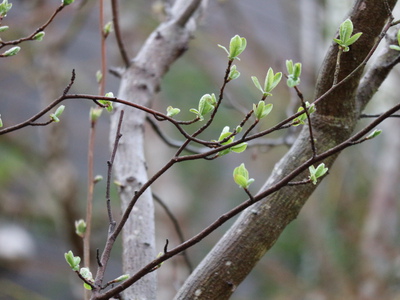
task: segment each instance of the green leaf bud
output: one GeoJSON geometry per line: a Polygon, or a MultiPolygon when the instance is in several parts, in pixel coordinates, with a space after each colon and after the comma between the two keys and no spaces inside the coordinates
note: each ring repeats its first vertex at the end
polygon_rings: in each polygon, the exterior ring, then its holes
{"type": "Polygon", "coordinates": [[[79,266],[81,259],[79,256],[74,256],[72,251],[70,250],[69,252],[64,255],[67,262],[74,271],[78,271],[79,270],[79,266]]]}
{"type": "Polygon", "coordinates": [[[236,59],[241,60],[237,57],[245,50],[247,43],[246,39],[239,36],[240,35],[235,35],[231,40],[230,42],[229,51],[223,46],[219,45],[218,46],[223,49],[225,50],[228,55],[229,60],[233,60],[236,59]]]}
{"type": "Polygon", "coordinates": [[[43,31],[39,32],[33,36],[33,40],[42,41],[45,35],[45,33],[46,32],[43,31]]]}
{"type": "Polygon", "coordinates": [[[126,280],[129,279],[130,275],[129,274],[125,274],[123,275],[122,275],[113,280],[113,282],[121,282],[126,280]]]}
{"type": "Polygon", "coordinates": [[[110,20],[110,22],[106,23],[103,29],[103,33],[106,37],[112,32],[113,28],[113,24],[110,20]]]}
{"type": "Polygon", "coordinates": [[[97,83],[100,83],[102,80],[103,76],[101,71],[99,69],[96,73],[96,79],[97,83]]]}
{"type": "Polygon", "coordinates": [[[11,9],[12,5],[12,3],[8,3],[8,0],[3,0],[3,1],[0,5],[0,18],[3,17],[5,17],[10,9],[11,9]]]}
{"type": "Polygon", "coordinates": [[[230,70],[229,77],[228,75],[228,80],[232,80],[236,79],[240,76],[240,72],[236,70],[238,69],[237,68],[236,65],[233,65],[230,70]]]}
{"type": "Polygon", "coordinates": [[[21,49],[19,46],[14,46],[16,47],[13,47],[9,49],[2,54],[2,56],[7,57],[16,55],[21,49]]]}
{"type": "Polygon", "coordinates": [[[86,222],[82,219],[75,221],[75,231],[77,235],[83,238],[85,234],[87,226],[86,222]]]}
{"type": "Polygon", "coordinates": [[[253,110],[255,114],[257,120],[259,120],[263,118],[269,114],[272,110],[273,108],[273,104],[265,104],[265,102],[263,101],[259,101],[259,102],[257,105],[253,104],[253,110]]]}
{"type": "Polygon", "coordinates": [[[0,116],[0,128],[3,127],[3,123],[1,118],[1,114],[0,116]]]}
{"type": "Polygon", "coordinates": [[[90,110],[90,121],[92,122],[96,122],[100,117],[102,113],[103,109],[99,107],[91,107],[90,110]]]}
{"type": "Polygon", "coordinates": [[[316,185],[317,181],[317,179],[323,176],[327,173],[328,169],[323,162],[321,165],[320,163],[316,169],[312,164],[309,168],[310,175],[309,178],[314,185],[316,185]]]}
{"type": "Polygon", "coordinates": [[[3,32],[9,29],[9,26],[0,26],[0,32],[3,32]]]}
{"type": "Polygon", "coordinates": [[[167,115],[168,117],[172,117],[180,113],[180,109],[178,108],[173,108],[172,106],[168,106],[167,109],[167,115]]]}
{"type": "Polygon", "coordinates": [[[97,183],[103,180],[103,176],[99,175],[96,175],[94,178],[93,182],[96,184],[97,183]]]}
{"type": "Polygon", "coordinates": [[[234,180],[239,186],[240,187],[247,189],[248,188],[250,184],[254,182],[254,179],[250,178],[249,180],[249,174],[243,162],[240,166],[235,168],[233,172],[233,176],[234,180]]]}
{"type": "Polygon", "coordinates": [[[76,0],[62,0],[62,4],[66,6],[71,4],[76,0]]]}
{"type": "Polygon", "coordinates": [[[369,134],[366,138],[366,139],[370,139],[374,138],[382,133],[382,130],[376,129],[374,131],[369,134]]]}

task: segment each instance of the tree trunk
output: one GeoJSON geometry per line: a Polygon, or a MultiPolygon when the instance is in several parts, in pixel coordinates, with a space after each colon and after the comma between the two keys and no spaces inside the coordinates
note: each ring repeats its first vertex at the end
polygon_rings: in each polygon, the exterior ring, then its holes
{"type": "MultiPolygon", "coordinates": [[[[123,73],[118,97],[145,106],[150,106],[152,100],[159,89],[160,81],[162,77],[177,58],[185,51],[192,32],[195,28],[195,23],[192,17],[202,0],[185,1],[177,0],[173,6],[170,18],[159,26],[150,36],[130,66],[123,73]]],[[[147,180],[146,161],[144,153],[144,124],[146,116],[144,112],[119,105],[115,105],[115,109],[111,118],[110,141],[112,147],[115,138],[115,134],[121,109],[125,110],[124,118],[121,132],[123,136],[120,140],[114,166],[115,179],[122,185],[119,191],[123,211],[127,208],[134,194],[147,180]]],[[[123,263],[124,273],[134,274],[150,261],[156,257],[153,202],[150,188],[140,197],[123,229],[123,263]]],[[[142,299],[151,300],[156,299],[157,286],[156,281],[156,272],[152,272],[135,284],[125,292],[124,299],[142,299]]]]}
{"type": "MultiPolygon", "coordinates": [[[[272,247],[285,227],[297,217],[301,208],[314,190],[316,186],[311,184],[286,187],[255,204],[246,210],[199,265],[186,281],[174,299],[228,299],[235,290],[265,253],[272,247]]],[[[363,69],[362,67],[352,78],[337,88],[317,105],[317,110],[312,116],[312,124],[317,151],[319,153],[332,147],[349,138],[355,127],[359,114],[356,103],[356,96],[363,69]]],[[[388,7],[392,9],[397,1],[391,0],[385,6],[385,1],[377,0],[358,0],[349,15],[354,24],[354,33],[363,32],[362,36],[357,43],[353,44],[350,51],[343,54],[340,66],[339,81],[345,77],[361,63],[376,42],[389,16],[388,7]]],[[[288,152],[275,167],[273,172],[261,191],[275,183],[299,165],[309,159],[312,155],[308,127],[304,126],[297,140],[288,152]]],[[[316,87],[316,99],[332,86],[338,48],[336,44],[332,44],[324,61],[316,87]]],[[[330,168],[336,156],[323,161],[330,168]]],[[[308,175],[304,173],[298,179],[305,179],[308,175]]]]}

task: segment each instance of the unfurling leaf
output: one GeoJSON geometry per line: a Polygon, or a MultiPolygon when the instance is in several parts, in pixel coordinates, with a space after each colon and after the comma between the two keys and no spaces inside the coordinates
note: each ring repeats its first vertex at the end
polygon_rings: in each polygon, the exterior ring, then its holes
{"type": "Polygon", "coordinates": [[[73,271],[77,271],[79,270],[79,266],[81,259],[79,256],[74,256],[72,251],[70,250],[69,252],[64,255],[67,262],[69,264],[73,271]]]}
{"type": "Polygon", "coordinates": [[[53,122],[60,122],[60,119],[59,118],[63,112],[65,108],[65,106],[64,105],[60,105],[57,109],[54,114],[50,114],[50,117],[53,122]]]}
{"type": "Polygon", "coordinates": [[[229,60],[233,60],[236,59],[241,60],[237,57],[245,50],[247,43],[246,39],[239,36],[240,35],[235,35],[231,40],[230,42],[229,51],[223,46],[219,45],[218,46],[223,49],[225,50],[228,55],[229,60]]]}
{"type": "Polygon", "coordinates": [[[353,24],[351,20],[347,19],[340,25],[339,32],[339,39],[333,39],[343,50],[343,52],[348,52],[349,50],[349,46],[353,44],[359,39],[362,34],[361,32],[356,34],[355,33],[352,37],[353,29],[353,24]]]}
{"type": "Polygon", "coordinates": [[[369,134],[366,138],[366,139],[370,139],[374,138],[382,133],[382,130],[376,129],[374,131],[369,134]]]}
{"type": "Polygon", "coordinates": [[[236,65],[233,65],[230,70],[230,72],[228,78],[229,81],[236,79],[240,76],[240,72],[236,70],[238,69],[237,68],[236,65]]]}
{"type": "Polygon", "coordinates": [[[167,115],[168,117],[172,117],[180,113],[180,109],[178,108],[173,108],[172,106],[168,106],[167,109],[167,115]]]}
{"type": "Polygon", "coordinates": [[[300,84],[300,78],[302,65],[299,63],[293,64],[293,61],[291,60],[286,60],[286,65],[288,73],[287,85],[291,88],[300,84]]]}
{"type": "Polygon", "coordinates": [[[13,47],[9,49],[0,55],[6,57],[17,55],[16,54],[22,49],[19,46],[14,46],[16,47],[13,47]]]}
{"type": "MultiPolygon", "coordinates": [[[[79,274],[80,272],[81,276],[91,283],[93,283],[93,278],[92,274],[89,269],[90,268],[81,268],[79,274]]],[[[86,283],[84,283],[84,288],[88,290],[92,290],[92,287],[86,283]]]]}
{"type": "Polygon", "coordinates": [[[248,188],[250,184],[254,182],[254,180],[253,178],[249,178],[249,174],[243,162],[240,166],[235,168],[233,172],[233,176],[234,180],[239,186],[240,187],[247,189],[248,188]]]}
{"type": "Polygon", "coordinates": [[[263,101],[258,101],[260,102],[256,105],[257,104],[253,104],[253,110],[258,121],[259,120],[263,118],[269,114],[272,110],[273,106],[273,104],[265,104],[265,102],[263,101]]]}
{"type": "Polygon", "coordinates": [[[33,36],[33,40],[42,41],[45,35],[45,32],[43,31],[41,31],[39,32],[33,36]]]}
{"type": "Polygon", "coordinates": [[[62,0],[62,4],[66,6],[71,4],[76,0],[62,0]]]}
{"type": "Polygon", "coordinates": [[[324,163],[321,163],[316,169],[312,164],[309,168],[310,175],[309,178],[314,185],[316,185],[317,181],[317,179],[323,176],[327,173],[328,169],[325,165],[324,163]]]}
{"type": "Polygon", "coordinates": [[[190,112],[195,113],[201,121],[204,120],[204,116],[208,113],[212,111],[215,107],[217,103],[216,98],[214,93],[212,94],[207,94],[203,95],[199,101],[198,109],[193,109],[195,108],[190,109],[190,112]]]}
{"type": "Polygon", "coordinates": [[[5,17],[10,9],[11,9],[12,5],[12,3],[8,3],[8,0],[3,0],[3,1],[0,5],[0,18],[5,17]]]}
{"type": "Polygon", "coordinates": [[[85,234],[87,226],[86,222],[82,219],[75,221],[75,231],[77,235],[83,238],[85,234]]]}

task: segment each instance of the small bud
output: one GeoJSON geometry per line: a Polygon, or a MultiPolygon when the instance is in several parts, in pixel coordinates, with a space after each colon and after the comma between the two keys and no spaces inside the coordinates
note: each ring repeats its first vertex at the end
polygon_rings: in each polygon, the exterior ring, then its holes
{"type": "Polygon", "coordinates": [[[102,80],[103,76],[101,71],[99,69],[96,73],[96,77],[97,83],[100,83],[102,80]]]}
{"type": "Polygon", "coordinates": [[[3,1],[0,5],[0,18],[5,17],[10,9],[11,9],[12,5],[12,3],[8,3],[8,0],[3,0],[3,1]]]}
{"type": "Polygon", "coordinates": [[[90,118],[91,122],[96,122],[98,120],[102,113],[103,109],[99,107],[94,107],[96,108],[91,107],[90,110],[90,118]]]}
{"type": "Polygon", "coordinates": [[[94,183],[95,184],[103,180],[103,176],[99,175],[96,175],[93,181],[94,183]]]}
{"type": "Polygon", "coordinates": [[[83,219],[79,219],[81,220],[75,221],[75,231],[77,235],[83,238],[85,234],[87,225],[85,221],[83,219]]]}
{"type": "Polygon", "coordinates": [[[180,113],[180,109],[178,108],[173,108],[172,106],[168,106],[167,109],[167,115],[168,117],[172,117],[180,113]]]}
{"type": "Polygon", "coordinates": [[[38,41],[42,41],[45,35],[45,33],[46,32],[42,31],[34,35],[33,39],[38,41]]]}
{"type": "Polygon", "coordinates": [[[71,4],[76,0],[62,0],[62,5],[66,6],[71,4]]]}
{"type": "Polygon", "coordinates": [[[113,280],[113,282],[121,282],[126,280],[129,279],[130,275],[129,274],[125,274],[123,275],[122,275],[113,280]]]}
{"type": "Polygon", "coordinates": [[[1,114],[0,116],[0,128],[3,127],[3,123],[1,118],[1,114]]]}
{"type": "Polygon", "coordinates": [[[16,55],[20,50],[21,48],[18,46],[14,46],[16,47],[13,47],[9,49],[2,54],[0,55],[6,57],[7,57],[16,55]]]}
{"type": "Polygon", "coordinates": [[[9,26],[0,26],[0,32],[3,32],[7,30],[8,28],[9,30],[9,26]]]}
{"type": "Polygon", "coordinates": [[[376,129],[374,131],[369,134],[366,138],[366,139],[370,139],[374,138],[382,133],[382,130],[376,129]]]}
{"type": "Polygon", "coordinates": [[[112,22],[108,22],[107,25],[106,23],[103,29],[103,33],[106,38],[112,31],[113,29],[113,26],[112,28],[113,24],[112,22]]]}

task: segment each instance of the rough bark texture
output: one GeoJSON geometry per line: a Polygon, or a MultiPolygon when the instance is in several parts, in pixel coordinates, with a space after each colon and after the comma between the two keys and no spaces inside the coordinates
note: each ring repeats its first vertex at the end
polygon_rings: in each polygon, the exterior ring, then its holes
{"type": "MultiPolygon", "coordinates": [[[[315,188],[314,184],[286,187],[254,205],[245,211],[200,264],[183,285],[174,299],[228,299],[231,295],[260,259],[274,244],[285,227],[298,215],[300,210],[315,188]]],[[[358,112],[356,102],[356,95],[362,73],[361,69],[352,79],[343,84],[317,105],[317,111],[313,116],[312,121],[317,150],[319,153],[330,148],[347,139],[353,131],[357,121],[358,112]]],[[[350,52],[343,53],[340,69],[339,80],[344,78],[361,63],[375,43],[388,18],[388,9],[383,0],[358,0],[349,15],[354,24],[355,32],[364,32],[358,43],[352,46],[350,52]]],[[[262,190],[276,182],[300,164],[312,156],[308,129],[305,125],[294,145],[275,167],[273,173],[264,186],[262,190]]],[[[337,54],[337,46],[332,44],[323,63],[316,89],[316,99],[332,86],[337,54]]],[[[336,157],[332,157],[323,162],[329,167],[333,164],[336,157]]],[[[392,9],[397,1],[389,0],[388,4],[392,9]]],[[[306,178],[307,174],[303,174],[300,179],[306,178]]]]}
{"type": "MultiPolygon", "coordinates": [[[[161,24],[151,35],[134,60],[131,66],[125,70],[123,74],[118,97],[145,106],[149,106],[155,94],[159,90],[160,80],[174,61],[185,51],[195,24],[192,17],[202,0],[180,1],[175,3],[169,20],[161,24]]],[[[127,207],[134,194],[147,180],[146,162],[144,152],[144,130],[145,114],[141,111],[126,108],[116,105],[111,121],[110,140],[112,146],[114,141],[120,110],[125,110],[122,132],[123,136],[118,147],[118,153],[115,160],[114,167],[115,179],[121,183],[120,195],[123,211],[127,207]]],[[[124,273],[133,274],[156,257],[153,201],[149,188],[140,198],[136,204],[123,230],[123,263],[124,273]]],[[[156,299],[157,284],[155,271],[143,278],[124,293],[124,299],[144,299],[149,300],[156,299]]]]}

